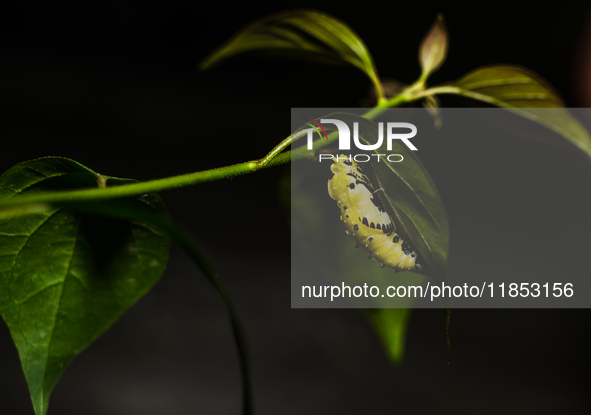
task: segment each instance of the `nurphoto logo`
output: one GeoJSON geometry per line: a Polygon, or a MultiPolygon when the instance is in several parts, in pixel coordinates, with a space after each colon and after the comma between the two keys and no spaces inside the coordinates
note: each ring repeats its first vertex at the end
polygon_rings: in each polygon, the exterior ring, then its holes
{"type": "MultiPolygon", "coordinates": [[[[399,140],[407,146],[412,151],[418,151],[417,147],[409,140],[417,135],[417,127],[413,124],[405,122],[387,122],[384,135],[384,122],[378,123],[378,139],[376,143],[372,144],[363,144],[359,138],[359,127],[357,122],[353,122],[353,141],[356,148],[365,151],[378,150],[384,143],[385,139],[388,152],[392,150],[392,140],[399,140]]],[[[317,132],[320,137],[325,137],[328,142],[328,135],[322,125],[329,123],[334,124],[338,131],[339,150],[351,150],[351,131],[348,125],[343,121],[336,119],[321,119],[320,122],[310,118],[304,117],[310,121],[306,123],[310,128],[300,131],[298,135],[302,135],[307,134],[307,150],[313,150],[313,133],[317,132]]],[[[399,162],[403,160],[403,156],[399,154],[391,154],[387,156],[389,161],[395,162],[399,162]],[[398,157],[401,159],[390,159],[390,157],[398,157]]],[[[319,154],[319,161],[333,159],[333,155],[327,154],[319,154]]],[[[359,154],[354,157],[361,156],[366,157],[366,160],[359,159],[358,162],[365,162],[371,159],[369,155],[365,154],[359,154]]],[[[386,154],[372,154],[372,156],[377,156],[378,162],[381,156],[386,156],[386,154]]]]}

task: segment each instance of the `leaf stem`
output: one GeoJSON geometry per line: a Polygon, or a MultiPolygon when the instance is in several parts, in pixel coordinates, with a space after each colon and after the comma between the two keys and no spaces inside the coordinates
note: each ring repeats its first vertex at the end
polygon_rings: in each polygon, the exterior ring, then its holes
{"type": "Polygon", "coordinates": [[[363,117],[371,120],[379,116],[389,108],[396,107],[411,100],[405,95],[403,90],[402,93],[384,102],[380,103],[376,106],[363,115],[363,117]]]}
{"type": "Polygon", "coordinates": [[[387,100],[384,95],[384,90],[381,81],[377,75],[378,74],[374,74],[371,78],[376,94],[376,100],[378,104],[383,104],[387,102],[387,100]]]}
{"type": "Polygon", "coordinates": [[[239,355],[239,361],[242,391],[242,415],[250,415],[254,413],[254,406],[251,382],[251,373],[248,362],[246,338],[243,327],[238,316],[238,314],[224,286],[213,268],[204,257],[201,253],[203,249],[197,249],[192,239],[185,233],[174,227],[171,233],[172,237],[188,256],[204,273],[210,282],[214,285],[225,304],[229,314],[232,331],[239,355]]]}
{"type": "Polygon", "coordinates": [[[373,119],[377,117],[387,110],[385,109],[396,107],[408,102],[414,101],[429,94],[424,95],[425,81],[422,76],[414,83],[406,88],[399,94],[385,101],[379,103],[373,108],[363,115],[364,118],[373,119]]]}
{"type": "Polygon", "coordinates": [[[306,132],[302,130],[293,134],[289,136],[280,143],[263,158],[258,164],[258,169],[263,168],[267,166],[270,162],[294,141],[298,139],[306,132]]]}

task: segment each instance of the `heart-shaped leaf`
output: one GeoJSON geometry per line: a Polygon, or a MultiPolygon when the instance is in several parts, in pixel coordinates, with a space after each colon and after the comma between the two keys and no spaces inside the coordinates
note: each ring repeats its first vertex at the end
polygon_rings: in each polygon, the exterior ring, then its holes
{"type": "MultiPolygon", "coordinates": [[[[170,237],[147,224],[80,213],[61,207],[54,208],[0,221],[0,312],[10,331],[19,353],[23,369],[37,415],[46,414],[50,394],[57,381],[73,358],[114,323],[122,313],[141,298],[162,276],[167,259],[170,237]]],[[[26,193],[124,184],[132,181],[102,176],[72,160],[52,157],[25,162],[11,168],[0,177],[0,196],[11,197],[26,193]]],[[[149,194],[139,198],[140,202],[167,221],[168,217],[162,201],[157,194],[149,194]]]]}
{"type": "Polygon", "coordinates": [[[552,87],[538,75],[524,68],[504,65],[505,66],[490,66],[477,69],[451,84],[433,88],[431,91],[436,94],[458,94],[493,105],[509,109],[513,112],[538,123],[556,132],[591,157],[591,137],[581,123],[566,110],[564,102],[552,87]],[[552,111],[546,110],[552,107],[552,111]]]}
{"type": "Polygon", "coordinates": [[[367,75],[378,90],[378,96],[382,96],[382,88],[371,56],[366,46],[356,33],[344,23],[329,15],[313,10],[294,10],[285,12],[274,14],[253,22],[239,32],[227,42],[204,59],[199,66],[201,70],[207,69],[230,57],[241,53],[255,51],[263,51],[270,52],[275,55],[285,55],[336,64],[350,64],[360,69],[367,75]]]}

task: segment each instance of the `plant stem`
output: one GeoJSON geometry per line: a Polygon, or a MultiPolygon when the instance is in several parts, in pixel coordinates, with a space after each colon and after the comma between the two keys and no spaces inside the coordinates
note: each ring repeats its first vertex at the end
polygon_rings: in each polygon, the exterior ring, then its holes
{"type": "MultiPolygon", "coordinates": [[[[250,173],[266,168],[288,163],[292,160],[312,157],[303,147],[292,151],[282,152],[292,143],[293,139],[298,137],[289,136],[280,143],[262,159],[213,169],[176,176],[148,181],[109,187],[100,186],[96,188],[54,192],[0,199],[0,209],[4,209],[33,204],[48,203],[61,203],[79,201],[95,201],[134,196],[200,184],[250,173]]],[[[383,101],[362,116],[368,119],[373,119],[382,114],[385,110],[419,98],[428,95],[431,90],[423,91],[416,93],[411,86],[398,95],[387,101],[383,101]]],[[[314,141],[315,149],[320,148],[337,138],[335,133],[330,133],[327,142],[314,141]]]]}
{"type": "MultiPolygon", "coordinates": [[[[314,152],[308,151],[306,147],[300,147],[291,151],[282,152],[304,134],[293,134],[283,140],[261,159],[223,167],[161,179],[109,187],[109,178],[97,174],[97,188],[33,194],[0,199],[0,219],[49,210],[53,208],[53,204],[71,205],[79,203],[79,209],[98,208],[98,202],[110,199],[117,199],[189,186],[251,173],[261,169],[288,163],[292,160],[309,158],[313,157],[314,152]]],[[[160,222],[148,215],[143,218],[168,232],[172,237],[215,286],[224,301],[229,312],[234,337],[238,348],[240,369],[242,380],[243,406],[242,411],[243,415],[250,415],[253,411],[252,393],[246,351],[245,337],[236,311],[225,289],[214,270],[190,238],[182,231],[168,223],[160,222]]],[[[406,89],[399,95],[388,100],[384,99],[382,86],[376,75],[373,79],[379,104],[362,116],[368,119],[372,119],[380,115],[387,109],[418,98],[412,86],[406,89]]],[[[110,210],[111,215],[122,216],[131,220],[141,219],[143,213],[132,210],[128,212],[119,205],[110,210]]],[[[328,141],[316,140],[313,144],[316,150],[335,140],[338,135],[336,131],[328,135],[328,141]]]]}
{"type": "Polygon", "coordinates": [[[407,102],[411,101],[404,93],[404,92],[385,102],[380,103],[376,106],[363,115],[363,117],[371,120],[379,116],[389,108],[395,107],[407,102]]]}
{"type": "Polygon", "coordinates": [[[414,83],[406,88],[399,94],[386,101],[380,102],[373,108],[362,116],[371,120],[382,114],[386,109],[396,107],[408,102],[414,101],[429,94],[430,93],[424,94],[425,85],[425,81],[422,77],[414,83]]]}
{"type": "Polygon", "coordinates": [[[59,203],[77,201],[92,201],[126,197],[139,195],[209,182],[253,172],[263,167],[270,167],[287,163],[291,160],[291,152],[285,152],[267,161],[266,165],[260,166],[261,160],[250,161],[244,163],[166,178],[117,186],[55,192],[31,195],[18,196],[10,198],[0,199],[0,208],[19,206],[34,203],[59,203]]]}
{"type": "Polygon", "coordinates": [[[382,104],[386,102],[388,102],[387,101],[384,95],[384,91],[383,86],[378,76],[374,73],[371,79],[374,86],[375,91],[376,95],[376,100],[378,104],[382,104]]]}

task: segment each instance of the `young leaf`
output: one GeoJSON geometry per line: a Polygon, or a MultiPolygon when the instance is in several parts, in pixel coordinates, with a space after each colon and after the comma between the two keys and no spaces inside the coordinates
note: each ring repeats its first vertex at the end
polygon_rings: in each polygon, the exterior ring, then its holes
{"type": "Polygon", "coordinates": [[[446,58],[448,47],[448,33],[445,25],[443,16],[440,14],[423,39],[420,45],[419,52],[419,63],[420,61],[422,71],[421,80],[425,80],[442,65],[446,58]]]}
{"type": "Polygon", "coordinates": [[[227,42],[204,59],[200,65],[200,70],[205,70],[237,54],[253,51],[266,51],[278,55],[284,54],[334,64],[349,64],[357,67],[367,75],[378,90],[379,97],[383,97],[382,88],[372,58],[366,46],[356,33],[344,23],[329,15],[313,10],[294,10],[275,14],[253,22],[239,32],[227,42]]]}
{"type": "Polygon", "coordinates": [[[565,108],[565,104],[555,90],[543,79],[538,75],[524,68],[513,66],[490,66],[477,69],[458,80],[448,85],[438,86],[424,92],[432,91],[432,94],[458,94],[493,105],[509,109],[513,112],[547,127],[560,135],[591,157],[591,137],[585,128],[565,108]],[[555,109],[551,111],[545,110],[549,108],[555,109]]]}
{"type": "MultiPolygon", "coordinates": [[[[161,277],[167,260],[170,237],[146,224],[76,212],[60,207],[51,207],[46,210],[0,221],[0,312],[9,329],[18,350],[36,414],[46,415],[50,393],[65,369],[74,357],[114,323],[120,315],[143,296],[161,277]]],[[[80,164],[68,159],[52,157],[25,162],[11,168],[0,177],[0,196],[13,197],[26,193],[121,184],[131,181],[101,176],[80,164]]],[[[148,194],[137,201],[164,219],[169,220],[163,202],[156,194],[148,194]]]]}

